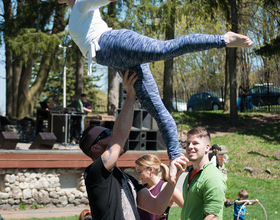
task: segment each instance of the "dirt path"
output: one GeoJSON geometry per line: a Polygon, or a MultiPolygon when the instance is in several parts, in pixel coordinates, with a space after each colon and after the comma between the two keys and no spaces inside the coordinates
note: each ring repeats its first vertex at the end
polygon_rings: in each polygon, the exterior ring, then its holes
{"type": "Polygon", "coordinates": [[[56,208],[58,207],[50,208],[31,209],[27,210],[0,210],[0,213],[2,217],[6,220],[13,219],[23,219],[38,218],[42,218],[61,217],[68,217],[77,215],[79,216],[82,210],[86,209],[90,209],[89,208],[88,206],[84,206],[80,207],[70,207],[56,208]]]}

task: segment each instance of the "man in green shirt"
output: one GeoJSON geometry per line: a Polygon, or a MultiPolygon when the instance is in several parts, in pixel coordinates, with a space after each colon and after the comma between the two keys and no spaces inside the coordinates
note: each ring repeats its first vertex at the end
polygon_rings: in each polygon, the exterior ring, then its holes
{"type": "Polygon", "coordinates": [[[83,113],[84,112],[83,108],[83,104],[81,100],[79,95],[74,95],[73,97],[73,101],[66,107],[72,107],[74,108],[79,112],[83,113]]]}
{"type": "Polygon", "coordinates": [[[210,133],[205,128],[201,127],[191,129],[187,134],[186,155],[190,162],[194,165],[190,167],[189,172],[185,180],[183,187],[183,191],[184,203],[181,214],[181,220],[212,220],[217,219],[221,220],[223,217],[223,209],[226,187],[226,183],[220,171],[216,168],[212,162],[209,162],[208,154],[211,147],[210,133]]]}

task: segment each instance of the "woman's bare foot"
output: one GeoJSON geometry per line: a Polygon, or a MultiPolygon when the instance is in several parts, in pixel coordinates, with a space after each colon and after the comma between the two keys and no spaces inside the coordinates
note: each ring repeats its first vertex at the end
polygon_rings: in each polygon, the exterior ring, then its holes
{"type": "Polygon", "coordinates": [[[244,48],[251,47],[253,45],[253,41],[248,37],[244,35],[239,34],[229,31],[224,35],[227,48],[228,47],[240,47],[244,48]]]}

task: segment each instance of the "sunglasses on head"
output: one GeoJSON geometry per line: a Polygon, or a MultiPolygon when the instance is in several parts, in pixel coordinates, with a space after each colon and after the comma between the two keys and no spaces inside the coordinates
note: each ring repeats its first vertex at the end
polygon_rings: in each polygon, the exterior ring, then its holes
{"type": "Polygon", "coordinates": [[[106,129],[102,131],[92,143],[90,146],[91,146],[95,145],[98,141],[103,139],[109,136],[111,132],[110,133],[110,129],[106,129]]]}

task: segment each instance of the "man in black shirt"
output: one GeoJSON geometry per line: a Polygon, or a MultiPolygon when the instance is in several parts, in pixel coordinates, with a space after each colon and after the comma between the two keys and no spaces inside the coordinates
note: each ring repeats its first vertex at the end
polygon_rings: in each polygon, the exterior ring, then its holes
{"type": "Polygon", "coordinates": [[[82,93],[81,96],[81,100],[83,104],[83,109],[85,113],[86,116],[87,114],[92,112],[92,107],[90,102],[88,100],[87,102],[86,95],[87,94],[82,93]]]}
{"type": "MultiPolygon", "coordinates": [[[[116,167],[116,163],[119,157],[123,152],[123,148],[130,132],[132,124],[136,94],[133,86],[137,78],[134,72],[129,78],[127,70],[124,76],[120,72],[127,95],[122,110],[118,116],[111,134],[110,130],[100,126],[90,127],[85,130],[80,141],[80,147],[84,153],[92,159],[93,163],[85,169],[85,180],[92,217],[95,220],[138,220],[139,218],[136,206],[137,206],[149,212],[157,214],[162,214],[168,205],[174,191],[175,185],[170,181],[157,197],[153,197],[143,185],[139,184],[137,180],[116,167]]],[[[176,181],[184,170],[187,164],[187,159],[183,156],[172,161],[177,168],[176,181]]]]}

